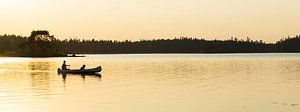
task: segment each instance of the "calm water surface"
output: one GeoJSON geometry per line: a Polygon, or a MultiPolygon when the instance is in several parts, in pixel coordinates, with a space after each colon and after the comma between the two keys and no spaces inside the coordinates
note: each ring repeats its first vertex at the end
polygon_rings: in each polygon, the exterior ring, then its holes
{"type": "Polygon", "coordinates": [[[98,112],[102,111],[107,112],[300,112],[300,54],[131,54],[129,55],[88,55],[87,57],[69,58],[0,58],[0,112],[93,112],[98,112]],[[74,75],[68,74],[65,79],[55,71],[61,64],[64,59],[73,68],[79,68],[83,63],[90,67],[101,65],[103,69],[100,76],[90,76],[74,75]]]}

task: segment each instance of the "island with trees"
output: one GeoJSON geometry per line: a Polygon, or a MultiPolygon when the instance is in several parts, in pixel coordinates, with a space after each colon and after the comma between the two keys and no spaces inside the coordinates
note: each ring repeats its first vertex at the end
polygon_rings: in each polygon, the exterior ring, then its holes
{"type": "Polygon", "coordinates": [[[29,37],[14,35],[9,35],[5,34],[0,36],[0,56],[10,56],[33,57],[56,57],[67,56],[67,54],[107,54],[118,53],[122,54],[127,53],[291,53],[300,52],[300,34],[294,37],[290,37],[284,38],[280,40],[275,43],[266,43],[261,40],[253,40],[247,37],[244,41],[243,39],[232,38],[225,40],[210,40],[194,38],[183,37],[171,39],[163,39],[143,40],[135,41],[127,40],[123,41],[109,40],[98,40],[92,39],[88,40],[82,39],[69,39],[61,40],[56,38],[52,35],[50,35],[49,31],[43,30],[39,30],[35,31],[32,31],[29,37]]]}

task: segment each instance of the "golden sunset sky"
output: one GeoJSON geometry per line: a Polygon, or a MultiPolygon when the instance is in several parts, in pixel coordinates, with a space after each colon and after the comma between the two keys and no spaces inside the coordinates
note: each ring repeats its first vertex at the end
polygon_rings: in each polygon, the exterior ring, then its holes
{"type": "Polygon", "coordinates": [[[211,39],[228,39],[231,37],[245,38],[248,36],[254,39],[261,39],[268,42],[273,42],[283,37],[300,34],[300,0],[0,0],[0,34],[14,34],[28,36],[32,30],[49,30],[50,33],[61,39],[73,37],[89,39],[91,38],[102,39],[124,40],[128,39],[132,40],[162,38],[171,38],[183,36],[211,39]]]}

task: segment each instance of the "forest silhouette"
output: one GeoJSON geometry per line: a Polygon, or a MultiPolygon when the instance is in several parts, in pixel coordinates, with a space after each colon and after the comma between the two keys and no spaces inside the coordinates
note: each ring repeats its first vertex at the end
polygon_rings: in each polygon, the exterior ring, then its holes
{"type": "Polygon", "coordinates": [[[277,53],[281,53],[300,52],[300,34],[294,37],[290,37],[284,38],[280,40],[275,43],[266,43],[261,40],[253,40],[248,37],[244,40],[231,37],[230,39],[224,40],[210,40],[193,38],[183,37],[171,39],[161,39],[145,40],[133,41],[127,40],[123,41],[109,40],[98,40],[92,39],[88,40],[82,39],[69,39],[61,40],[57,39],[46,30],[39,30],[37,31],[32,31],[29,37],[24,36],[12,35],[0,35],[0,55],[5,56],[17,56],[40,57],[67,56],[67,54],[100,54],[123,53],[270,53],[272,52],[277,53]]]}

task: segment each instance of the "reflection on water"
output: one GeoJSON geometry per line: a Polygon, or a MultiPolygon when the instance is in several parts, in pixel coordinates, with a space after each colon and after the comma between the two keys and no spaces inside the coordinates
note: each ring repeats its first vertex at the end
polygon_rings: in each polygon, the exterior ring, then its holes
{"type": "Polygon", "coordinates": [[[72,75],[77,76],[75,75],[80,76],[81,76],[83,80],[87,77],[93,77],[101,79],[102,75],[97,73],[93,74],[70,74],[62,73],[64,74],[59,74],[57,75],[61,75],[64,81],[66,81],[67,77],[67,75],[72,75]]]}
{"type": "Polygon", "coordinates": [[[28,65],[29,69],[33,71],[37,70],[44,71],[49,71],[50,69],[50,63],[48,62],[29,62],[28,65]]]}
{"type": "Polygon", "coordinates": [[[87,57],[57,58],[0,58],[0,112],[38,112],[45,111],[50,112],[65,111],[80,112],[84,111],[95,112],[103,111],[126,112],[154,112],[180,112],[184,111],[193,112],[228,112],[296,112],[300,110],[300,90],[300,54],[153,54],[149,55],[145,54],[135,54],[127,55],[124,54],[120,55],[88,55],[87,57]],[[65,60],[71,65],[71,69],[78,68],[84,64],[91,68],[101,65],[104,69],[100,74],[93,75],[57,74],[57,68],[61,66],[63,60],[65,60]]]}
{"type": "Polygon", "coordinates": [[[31,72],[30,75],[31,76],[32,90],[37,92],[46,91],[48,90],[50,85],[49,84],[50,76],[48,75],[51,75],[47,72],[31,72]]]}
{"type": "Polygon", "coordinates": [[[50,76],[48,75],[50,75],[48,71],[49,71],[50,67],[49,62],[28,62],[28,68],[32,71],[28,74],[31,76],[32,87],[34,91],[41,91],[48,90],[49,88],[49,80],[50,76]],[[38,70],[41,71],[45,71],[43,72],[34,72],[38,70]]]}

